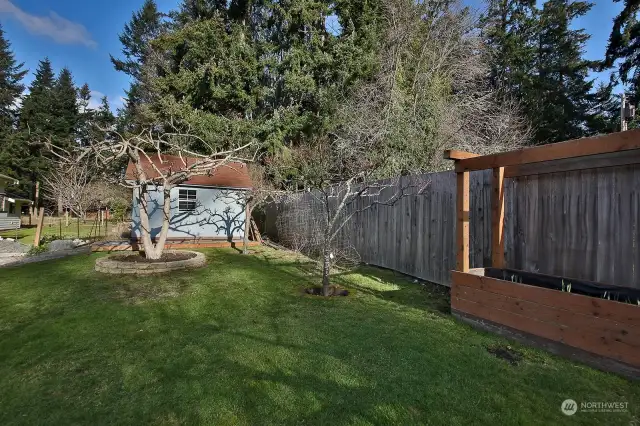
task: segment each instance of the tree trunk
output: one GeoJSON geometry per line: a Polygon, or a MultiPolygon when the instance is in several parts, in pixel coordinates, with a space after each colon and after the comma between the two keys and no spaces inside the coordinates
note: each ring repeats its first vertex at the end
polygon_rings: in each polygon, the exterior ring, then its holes
{"type": "Polygon", "coordinates": [[[322,271],[323,277],[322,288],[323,296],[327,297],[330,296],[330,268],[331,264],[330,251],[330,245],[326,240],[323,249],[323,267],[322,271]]]}
{"type": "Polygon", "coordinates": [[[248,202],[246,206],[245,217],[244,233],[243,240],[243,254],[246,254],[245,255],[249,253],[248,247],[249,237],[249,233],[251,225],[251,212],[252,210],[248,202]]]}
{"type": "Polygon", "coordinates": [[[163,187],[163,221],[161,230],[158,236],[156,245],[154,251],[155,255],[154,259],[160,259],[163,253],[167,238],[170,224],[171,214],[171,199],[170,197],[171,187],[163,187]]]}
{"type": "Polygon", "coordinates": [[[69,225],[69,210],[67,209],[65,209],[65,219],[66,227],[70,226],[69,225]]]}
{"type": "Polygon", "coordinates": [[[141,239],[144,253],[147,259],[156,259],[159,257],[155,257],[155,249],[151,239],[150,230],[150,225],[148,213],[148,193],[146,187],[141,187],[139,190],[139,211],[140,217],[141,239]]]}

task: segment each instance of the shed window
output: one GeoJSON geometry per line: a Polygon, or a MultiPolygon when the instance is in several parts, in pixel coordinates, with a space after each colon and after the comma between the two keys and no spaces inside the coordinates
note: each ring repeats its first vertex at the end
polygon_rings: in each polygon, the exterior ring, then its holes
{"type": "Polygon", "coordinates": [[[196,210],[197,198],[197,191],[195,190],[179,189],[179,212],[188,212],[196,210]]]}

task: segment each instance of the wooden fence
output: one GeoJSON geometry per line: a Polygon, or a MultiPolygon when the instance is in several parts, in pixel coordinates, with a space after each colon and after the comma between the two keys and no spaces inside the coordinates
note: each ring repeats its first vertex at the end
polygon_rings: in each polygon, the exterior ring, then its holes
{"type": "MultiPolygon", "coordinates": [[[[632,165],[517,177],[506,180],[505,251],[507,267],[636,288],[640,288],[640,167],[632,165]]],[[[451,278],[450,271],[455,268],[455,233],[456,221],[455,198],[456,179],[454,171],[422,175],[420,179],[429,184],[421,195],[408,195],[392,206],[375,205],[355,215],[339,236],[345,244],[351,244],[359,253],[363,262],[391,269],[426,280],[449,286],[451,278]]],[[[491,266],[491,170],[470,173],[470,249],[471,267],[491,266]]],[[[309,194],[302,194],[292,198],[268,205],[265,210],[264,233],[274,239],[278,240],[277,217],[285,210],[301,203],[311,207],[300,210],[302,217],[288,222],[303,239],[319,221],[322,206],[309,194]]],[[[360,209],[372,203],[373,199],[363,198],[351,208],[360,209]]]]}

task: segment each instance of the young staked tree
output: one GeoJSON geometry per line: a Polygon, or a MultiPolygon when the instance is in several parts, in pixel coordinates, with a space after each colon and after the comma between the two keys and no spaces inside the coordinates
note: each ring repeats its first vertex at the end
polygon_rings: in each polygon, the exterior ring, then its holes
{"type": "Polygon", "coordinates": [[[19,161],[20,151],[19,143],[16,139],[16,104],[23,92],[24,88],[22,81],[27,72],[23,68],[24,64],[16,61],[14,54],[1,26],[0,27],[0,173],[7,174],[12,174],[18,172],[17,162],[19,161]]]}
{"type": "Polygon", "coordinates": [[[68,170],[76,169],[83,170],[90,161],[98,173],[102,173],[104,178],[121,185],[133,189],[139,209],[141,230],[141,240],[144,253],[148,259],[160,259],[163,253],[168,234],[171,217],[171,189],[195,176],[210,175],[218,168],[231,161],[243,161],[242,155],[250,151],[253,142],[233,146],[225,150],[216,149],[205,140],[195,135],[184,133],[159,132],[153,129],[135,134],[124,134],[106,129],[100,129],[110,137],[90,141],[88,146],[76,146],[72,149],[56,146],[50,138],[46,139],[46,146],[62,167],[68,170]],[[156,207],[152,193],[161,192],[162,227],[154,243],[152,239],[149,215],[156,207]],[[126,176],[111,171],[128,162],[133,166],[134,176],[126,176]],[[181,158],[179,163],[172,162],[169,166],[163,166],[163,157],[166,153],[181,158]],[[207,147],[207,151],[201,149],[198,153],[191,150],[193,139],[197,139],[200,146],[207,147]]]}

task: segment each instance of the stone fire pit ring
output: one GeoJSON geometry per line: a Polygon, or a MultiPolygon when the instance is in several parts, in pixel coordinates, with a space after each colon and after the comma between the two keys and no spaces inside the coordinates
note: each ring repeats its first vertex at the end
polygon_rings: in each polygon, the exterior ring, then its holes
{"type": "Polygon", "coordinates": [[[132,255],[132,253],[124,254],[120,253],[105,257],[100,258],[96,261],[95,270],[102,273],[117,275],[149,275],[166,273],[172,271],[194,269],[206,266],[206,258],[204,254],[195,251],[179,250],[165,250],[165,253],[189,253],[196,256],[184,260],[170,261],[151,263],[140,263],[120,260],[123,256],[132,255]]]}

